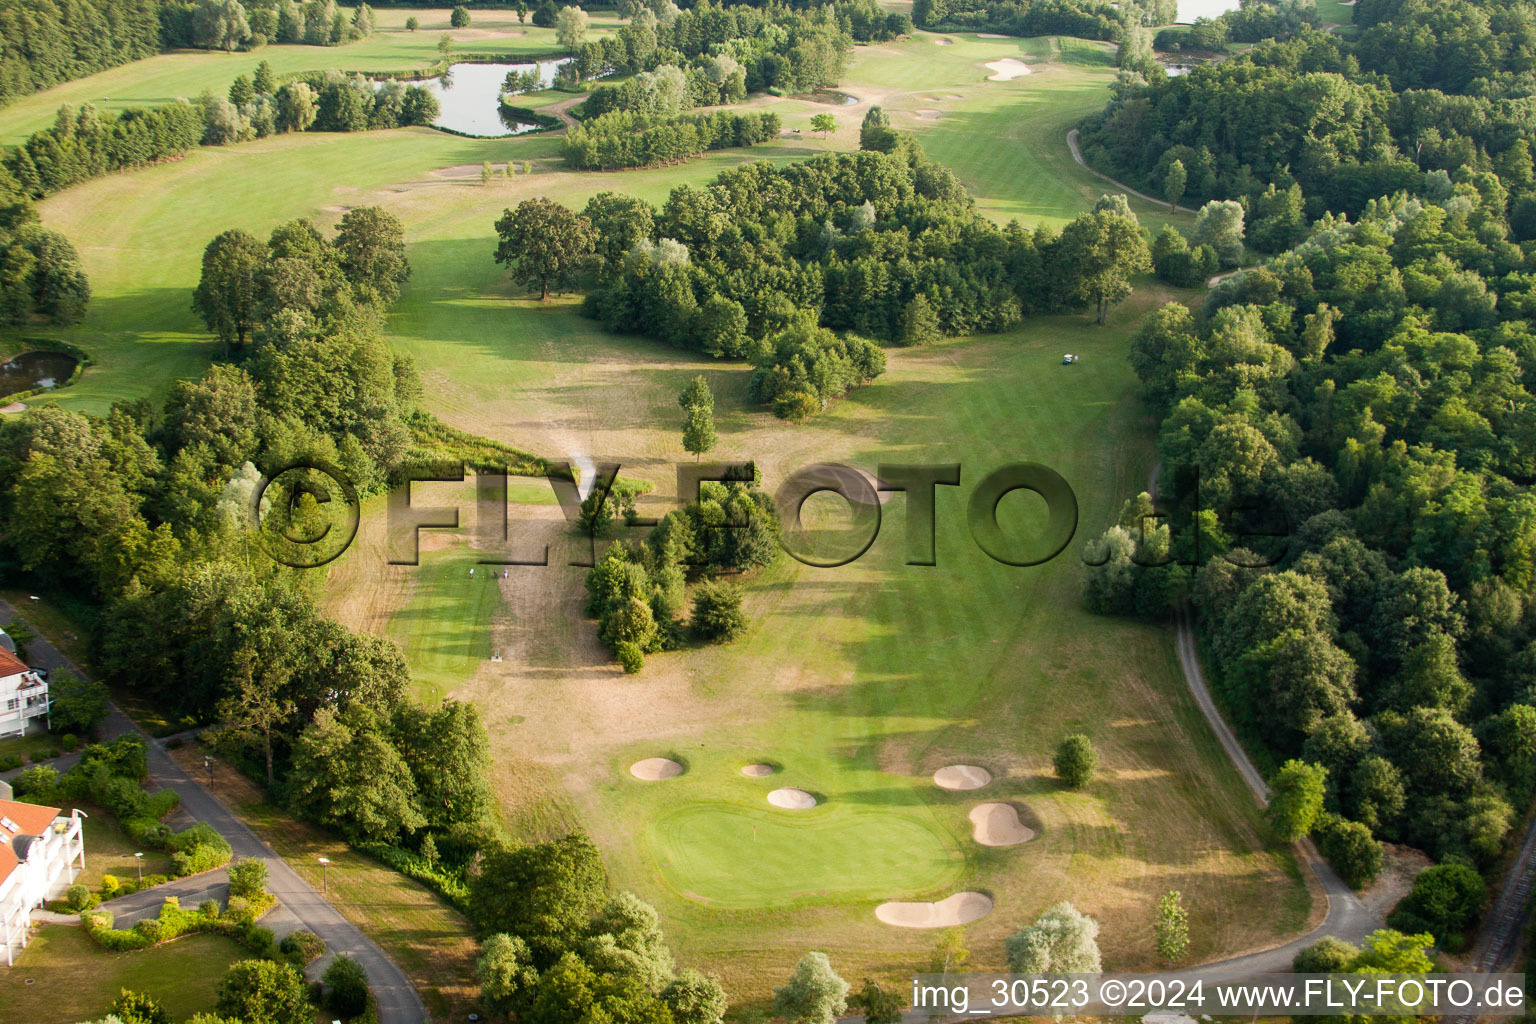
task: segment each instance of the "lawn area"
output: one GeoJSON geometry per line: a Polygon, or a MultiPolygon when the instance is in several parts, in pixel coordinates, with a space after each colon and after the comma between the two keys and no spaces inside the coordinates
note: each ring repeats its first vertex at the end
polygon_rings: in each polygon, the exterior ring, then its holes
{"type": "MultiPolygon", "coordinates": [[[[378,8],[374,11],[377,29],[373,36],[345,46],[270,45],[250,52],[183,50],[162,54],[69,82],[24,98],[0,110],[0,143],[12,145],[51,123],[59,106],[91,103],[104,110],[161,105],[182,98],[194,100],[207,88],[222,97],[237,76],[252,74],[259,63],[266,60],[278,76],[313,70],[399,74],[432,67],[439,59],[438,40],[445,31],[453,38],[456,56],[530,58],[561,53],[554,30],[519,23],[514,10],[475,10],[470,28],[449,29],[449,9],[378,8]],[[418,17],[421,27],[413,33],[403,27],[409,16],[418,17]]],[[[611,34],[619,21],[610,14],[593,14],[591,38],[611,34]]]]}
{"type": "MultiPolygon", "coordinates": [[[[784,558],[749,582],[750,631],[734,645],[653,655],[639,677],[622,677],[583,614],[582,571],[558,508],[545,501],[513,509],[518,546],[552,545],[548,566],[514,566],[505,580],[470,579],[469,509],[459,541],[429,530],[419,568],[385,563],[378,502],[366,508],[360,544],[328,570],[325,606],[339,620],[405,640],[421,693],[476,700],[493,735],[493,782],[511,826],[528,839],[585,826],[602,849],[614,884],[655,903],[681,960],[719,972],[735,997],[760,1000],[807,948],[826,949],[844,976],[895,978],[925,959],[934,936],[880,925],[871,911],[881,899],[939,898],[963,887],[992,893],[997,909],[967,931],[976,969],[1001,967],[1003,938],[1050,903],[1069,898],[1098,918],[1108,967],[1151,968],[1155,901],[1169,887],[1184,891],[1196,960],[1234,954],[1296,935],[1317,911],[1289,851],[1268,847],[1258,812],[1186,693],[1167,627],[1092,617],[1082,607],[1078,551],[1146,481],[1156,456],[1151,424],[1125,356],[1138,317],[1174,294],[1147,282],[1099,329],[1084,315],[1032,319],[1010,333],[890,352],[888,373],[804,425],[787,425],[748,400],[746,367],[606,333],[576,313],[578,296],[535,302],[491,261],[495,216],[525,197],[549,194],[574,207],[610,188],[660,202],[670,190],[746,160],[788,161],[855,146],[859,119],[877,102],[963,178],[989,216],[1059,224],[1091,205],[1106,186],[1073,162],[1063,137],[1076,119],[1104,102],[1114,71],[1101,44],[919,33],[906,42],[860,49],[842,87],[858,105],[765,99],[799,135],[747,151],[717,151],[684,166],[610,174],[570,174],[559,166],[557,138],[469,141],[426,130],[270,139],[90,183],[43,203],[43,220],[78,242],[98,296],[86,324],[65,336],[93,351],[98,364],[58,401],[99,412],[114,398],[157,393],[174,376],[199,372],[211,352],[187,306],[206,239],[237,225],[262,234],[295,215],[332,223],[347,206],[381,203],[405,223],[414,275],[387,326],[394,346],[421,366],[428,408],[451,424],[553,458],[591,454],[654,486],[641,512],[661,512],[675,500],[680,387],[702,372],[715,391],[720,460],[755,459],[769,489],[808,463],[961,462],[963,486],[939,491],[938,565],[904,565],[905,498],[893,497],[870,553],[841,569],[813,569],[784,558]],[[1077,490],[1079,533],[1060,559],[1033,569],[1009,568],[982,555],[963,525],[970,489],[993,468],[1026,458],[1056,468],[1077,490]],[[966,814],[983,798],[1024,804],[1041,835],[1021,848],[976,846],[966,814]],[[1050,752],[1072,731],[1092,736],[1105,770],[1086,792],[1063,792],[1050,777],[1050,752]],[[980,793],[944,793],[930,774],[949,762],[985,765],[996,780],[980,793]],[[483,161],[532,160],[535,173],[482,186],[477,176],[433,173],[483,161]],[[767,807],[764,781],[810,789],[824,805],[801,815],[767,807]],[[643,783],[627,772],[632,761],[664,753],[686,761],[686,775],[643,783]],[[992,82],[984,63],[1012,55],[1033,73],[992,82]],[[841,126],[827,141],[810,138],[809,117],[831,109],[841,126]],[[738,767],[765,759],[784,766],[774,780],[745,780],[738,767]]],[[[225,796],[290,862],[319,882],[315,855],[333,857],[332,884],[344,910],[387,947],[439,1007],[464,1007],[473,946],[463,920],[417,887],[265,805],[248,782],[231,776],[225,796]]],[[[999,507],[1011,537],[1024,533],[1034,510],[1017,494],[999,507]]],[[[1145,226],[1165,223],[1165,212],[1134,201],[1145,226]]]]}
{"type": "Polygon", "coordinates": [[[135,880],[140,876],[134,853],[143,852],[142,871],[144,875],[171,874],[171,860],[169,854],[136,845],[120,827],[109,811],[94,804],[66,801],[63,812],[77,808],[87,815],[82,827],[85,851],[85,868],[75,880],[94,890],[99,888],[104,875],[110,874],[124,880],[135,880]]]}
{"type": "Polygon", "coordinates": [[[79,926],[47,925],[39,931],[11,968],[0,971],[0,998],[10,1018],[35,1024],[63,1024],[100,1018],[122,989],[147,992],[175,1019],[183,1020],[199,1012],[213,1011],[217,986],[229,965],[249,955],[229,937],[196,934],[146,950],[123,953],[107,952],[95,944],[79,926]]]}
{"type": "Polygon", "coordinates": [[[206,785],[292,867],[318,890],[325,881],[328,901],[382,947],[416,987],[434,1020],[464,1020],[475,1008],[474,959],[478,951],[469,924],[458,912],[420,884],[351,849],[343,840],[295,819],[266,801],[261,789],[222,761],[215,762],[211,786],[199,747],[190,744],[170,753],[180,764],[206,785]],[[331,859],[323,880],[318,857],[331,859]]]}

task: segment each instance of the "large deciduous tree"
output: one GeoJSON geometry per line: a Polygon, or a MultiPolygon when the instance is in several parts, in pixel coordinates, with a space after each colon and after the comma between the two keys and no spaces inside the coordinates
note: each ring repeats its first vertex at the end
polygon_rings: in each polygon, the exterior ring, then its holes
{"type": "Polygon", "coordinates": [[[1069,285],[1073,297],[1090,304],[1095,310],[1097,323],[1105,325],[1110,307],[1131,293],[1131,276],[1151,269],[1150,254],[1143,231],[1133,219],[1109,210],[1097,210],[1078,216],[1063,230],[1059,244],[1062,261],[1069,274],[1069,285]]]}
{"type": "Polygon", "coordinates": [[[551,285],[558,287],[564,284],[578,271],[589,264],[595,250],[596,236],[590,221],[545,196],[522,201],[515,210],[506,210],[495,226],[499,239],[494,260],[510,267],[514,279],[520,283],[539,283],[541,300],[547,298],[551,285]]]}
{"type": "Polygon", "coordinates": [[[233,345],[236,350],[243,349],[258,318],[256,277],[258,269],[267,261],[267,249],[259,240],[243,230],[233,229],[216,236],[204,249],[200,281],[193,294],[192,307],[208,328],[218,336],[227,357],[233,345]]]}

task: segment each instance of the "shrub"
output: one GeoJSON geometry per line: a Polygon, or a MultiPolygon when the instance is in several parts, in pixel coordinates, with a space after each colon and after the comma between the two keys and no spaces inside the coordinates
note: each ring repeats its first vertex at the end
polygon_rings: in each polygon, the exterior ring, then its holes
{"type": "Polygon", "coordinates": [[[252,905],[249,899],[233,896],[227,900],[223,916],[226,919],[238,920],[250,918],[252,913],[252,905]]]}
{"type": "Polygon", "coordinates": [[[271,928],[252,924],[246,927],[240,940],[256,955],[265,958],[272,958],[277,948],[275,935],[271,928]]]}
{"type": "Polygon", "coordinates": [[[776,398],[773,408],[774,414],[779,418],[799,423],[821,411],[821,402],[812,394],[806,391],[797,390],[788,392],[776,398]]]}
{"type": "Polygon", "coordinates": [[[80,742],[79,738],[73,733],[65,733],[61,738],[61,745],[65,751],[73,752],[79,748],[80,742]]]}
{"type": "MultiPolygon", "coordinates": [[[[60,794],[60,776],[57,770],[51,766],[42,765],[28,768],[17,775],[12,784],[13,792],[16,798],[44,802],[51,802],[60,794]]],[[[21,762],[19,757],[12,757],[16,764],[11,767],[19,767],[21,762]]]]}
{"type": "Polygon", "coordinates": [[[217,900],[212,899],[201,902],[198,908],[198,913],[202,915],[211,921],[215,921],[219,919],[221,914],[221,909],[217,900]]]}
{"type": "Polygon", "coordinates": [[[1053,758],[1053,764],[1056,775],[1066,786],[1076,789],[1084,788],[1092,779],[1097,767],[1098,755],[1089,738],[1083,734],[1072,734],[1061,741],[1053,758]]]}
{"type": "Polygon", "coordinates": [[[1352,945],[1331,935],[1299,951],[1293,961],[1293,972],[1298,973],[1348,973],[1360,951],[1352,945]]]}
{"type": "Polygon", "coordinates": [[[77,883],[70,886],[66,892],[66,902],[70,910],[78,912],[85,909],[89,906],[91,894],[89,889],[85,885],[77,883]]]}
{"type": "Polygon", "coordinates": [[[110,899],[120,891],[121,881],[115,876],[111,874],[107,874],[103,876],[101,884],[101,891],[104,899],[110,899]]]}
{"type": "Polygon", "coordinates": [[[0,772],[13,770],[22,766],[24,762],[22,758],[16,755],[8,755],[0,756],[0,772]]]}
{"type": "Polygon", "coordinates": [[[267,868],[264,862],[255,858],[243,858],[232,863],[229,869],[231,896],[249,897],[265,891],[268,874],[267,868]]]}
{"type": "Polygon", "coordinates": [[[638,644],[630,641],[622,641],[616,645],[615,653],[616,657],[625,674],[634,674],[641,671],[644,661],[644,653],[638,644]]]}
{"type": "Polygon", "coordinates": [[[1372,836],[1370,829],[1361,823],[1347,820],[1331,814],[1323,814],[1314,828],[1320,850],[1347,885],[1357,890],[1363,889],[1373,881],[1380,872],[1384,862],[1383,847],[1372,836]]]}
{"type": "Polygon", "coordinates": [[[711,642],[728,643],[738,638],[746,631],[748,620],[742,609],[742,592],[740,587],[730,582],[710,580],[698,585],[694,595],[691,622],[694,631],[702,638],[711,642]]]}
{"type": "Polygon", "coordinates": [[[33,752],[31,756],[31,760],[36,763],[52,760],[60,756],[60,751],[55,748],[44,748],[33,752]]]}
{"type": "Polygon", "coordinates": [[[311,931],[301,930],[286,935],[279,945],[279,949],[287,959],[297,967],[301,968],[319,958],[325,952],[325,945],[322,939],[311,931]]]}
{"type": "Polygon", "coordinates": [[[161,923],[158,919],[146,919],[138,922],[134,926],[133,931],[144,938],[151,944],[161,941],[163,930],[161,923]]]}
{"type": "Polygon", "coordinates": [[[336,957],[324,972],[323,980],[327,990],[326,1007],[333,1013],[342,1018],[359,1016],[366,1011],[368,1002],[368,989],[364,970],[355,960],[343,954],[336,957]]]}
{"type": "Polygon", "coordinates": [[[1428,867],[1418,875],[1409,894],[1402,900],[1388,918],[1388,926],[1406,932],[1428,932],[1444,945],[1452,935],[1462,932],[1480,913],[1486,898],[1486,886],[1476,870],[1464,863],[1450,862],[1428,867]]]}

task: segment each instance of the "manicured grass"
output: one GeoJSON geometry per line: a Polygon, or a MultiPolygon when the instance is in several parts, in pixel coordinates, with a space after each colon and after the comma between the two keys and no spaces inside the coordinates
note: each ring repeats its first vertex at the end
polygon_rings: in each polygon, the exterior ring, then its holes
{"type": "Polygon", "coordinates": [[[458,683],[473,674],[492,653],[490,623],[500,599],[499,570],[476,563],[480,555],[467,545],[456,545],[451,551],[426,557],[413,575],[410,602],[392,618],[389,634],[405,651],[417,697],[428,703],[437,703],[458,683]]]}
{"type": "MultiPolygon", "coordinates": [[[[357,852],[340,839],[296,819],[266,801],[260,788],[225,763],[216,761],[210,789],[296,871],[318,890],[324,883],[328,900],[384,949],[417,988],[434,1020],[464,1020],[475,1008],[474,959],[479,949],[463,916],[422,885],[357,852]],[[323,873],[317,858],[324,856],[331,861],[323,873]]],[[[200,750],[192,745],[171,752],[181,765],[209,786],[200,750]]]]}
{"type": "Polygon", "coordinates": [[[836,802],[805,811],[790,811],[769,807],[763,797],[769,788],[760,785],[755,806],[688,802],[687,783],[679,780],[667,802],[682,805],[649,821],[645,834],[658,867],[669,884],[695,902],[727,909],[825,905],[830,899],[878,899],[894,892],[935,891],[964,875],[964,854],[923,807],[920,820],[883,809],[858,809],[836,802]]]}
{"type": "MultiPolygon", "coordinates": [[[[439,60],[438,39],[446,31],[454,38],[454,54],[516,58],[552,55],[561,52],[553,30],[518,23],[514,10],[476,10],[469,29],[450,30],[448,9],[414,10],[399,8],[375,9],[377,31],[367,39],[341,47],[273,45],[245,53],[186,50],[159,55],[70,82],[22,99],[0,110],[0,143],[13,144],[52,122],[60,105],[91,103],[104,110],[161,105],[181,98],[195,100],[206,88],[223,97],[237,75],[251,75],[260,62],[267,61],[278,76],[313,70],[399,74],[431,67],[439,60]],[[405,18],[415,15],[422,25],[417,32],[404,31],[405,18]]],[[[613,16],[596,15],[593,19],[592,38],[610,34],[618,22],[613,16]]]]}
{"type": "Polygon", "coordinates": [[[0,997],[11,1019],[39,1024],[60,1024],[99,1019],[122,989],[149,993],[174,1019],[183,1020],[199,1012],[213,1012],[217,986],[229,966],[249,955],[230,938],[212,935],[193,935],[147,950],[116,954],[99,948],[78,926],[46,925],[36,935],[11,968],[0,972],[0,997]]]}
{"type": "Polygon", "coordinates": [[[64,752],[60,737],[47,732],[35,731],[22,736],[9,735],[0,740],[0,756],[14,755],[20,757],[28,764],[34,763],[34,755],[47,753],[51,751],[64,752]]]}
{"type": "MultiPolygon", "coordinates": [[[[430,409],[449,423],[556,459],[582,453],[623,462],[624,474],[655,485],[642,510],[660,513],[675,499],[679,388],[703,372],[716,393],[720,446],[710,458],[757,460],[770,491],[792,470],[813,462],[962,462],[962,488],[939,490],[938,566],[904,565],[905,498],[891,500],[878,541],[863,559],[838,569],[811,569],[785,558],[749,582],[750,630],[737,644],[652,655],[640,677],[622,677],[583,614],[582,571],[558,510],[545,503],[515,510],[519,543],[552,542],[549,566],[514,566],[493,604],[489,583],[469,579],[462,545],[425,546],[419,568],[387,565],[372,505],[357,549],[329,569],[326,607],[344,622],[407,638],[423,690],[476,700],[493,735],[493,784],[518,835],[536,839],[581,824],[601,846],[614,884],[655,902],[681,959],[720,972],[738,998],[761,998],[807,948],[829,950],[843,975],[894,977],[925,959],[932,935],[880,926],[871,910],[880,899],[937,898],[963,886],[993,893],[998,909],[967,931],[977,969],[1001,967],[1003,937],[1049,904],[1066,897],[1099,918],[1109,966],[1151,967],[1155,900],[1168,887],[1184,891],[1196,959],[1245,950],[1301,931],[1312,904],[1288,852],[1267,848],[1257,811],[1186,695],[1166,627],[1092,617],[1082,608],[1077,552],[1145,482],[1155,457],[1151,424],[1124,356],[1137,317],[1172,294],[1147,284],[1100,329],[1081,316],[1033,319],[1007,334],[891,352],[884,377],[801,427],[778,421],[747,399],[745,368],[602,331],[575,313],[576,297],[535,302],[491,261],[493,221],[503,208],[538,194],[578,206],[598,190],[622,190],[659,202],[670,189],[749,159],[789,160],[855,146],[859,118],[878,102],[963,178],[989,216],[1059,224],[1090,205],[1106,187],[1072,162],[1063,137],[1076,118],[1102,104],[1113,76],[1105,46],[1068,41],[918,35],[895,46],[860,49],[843,88],[862,102],[846,109],[798,99],[773,103],[791,129],[830,108],[842,127],[831,139],[789,138],[749,151],[720,151],[685,166],[612,174],[560,171],[554,137],[478,143],[423,130],[266,140],[88,184],[43,204],[43,219],[80,243],[99,298],[76,339],[100,362],[60,403],[100,411],[112,398],[156,393],[171,376],[198,372],[209,352],[187,307],[204,241],[233,225],[263,233],[293,215],[333,220],[342,206],[381,202],[405,222],[414,275],[388,325],[395,348],[418,359],[430,409]],[[963,524],[969,490],[991,469],[1024,458],[1056,467],[1078,492],[1080,531],[1061,559],[1029,570],[1003,566],[980,553],[963,524]],[[975,847],[965,814],[980,799],[1023,802],[1040,825],[1040,838],[1012,850],[975,847]],[[1088,731],[1103,756],[1103,778],[1082,793],[1062,791],[1048,776],[1051,749],[1071,731],[1088,731]],[[786,766],[774,780],[823,794],[826,805],[800,819],[770,813],[738,766],[765,758],[786,766]],[[952,761],[986,765],[998,779],[981,793],[945,794],[930,783],[931,771],[952,761]],[[536,173],[491,183],[431,174],[432,169],[531,158],[536,173]],[[634,759],[672,751],[690,765],[682,778],[643,785],[626,772],[634,759]],[[1030,60],[1035,73],[1007,83],[988,81],[984,62],[1012,54],[1030,60]],[[731,843],[752,820],[773,825],[755,856],[731,843]]],[[[467,936],[455,914],[406,924],[371,906],[360,882],[348,911],[436,989],[433,929],[467,936]]],[[[340,845],[253,803],[245,812],[296,867],[340,845]]],[[[1024,532],[1028,505],[1010,498],[1002,512],[1014,534],[1024,532]]],[[[1153,228],[1164,214],[1133,202],[1153,228]]]]}

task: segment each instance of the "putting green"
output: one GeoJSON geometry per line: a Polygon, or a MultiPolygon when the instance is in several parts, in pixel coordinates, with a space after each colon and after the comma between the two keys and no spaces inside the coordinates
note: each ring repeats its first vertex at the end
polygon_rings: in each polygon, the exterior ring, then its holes
{"type": "Polygon", "coordinates": [[[965,866],[964,856],[954,843],[924,823],[899,813],[858,809],[830,804],[808,811],[753,810],[720,802],[685,806],[648,822],[646,838],[653,858],[667,882],[689,899],[722,909],[782,908],[802,904],[892,898],[929,892],[959,879],[965,866]]]}

